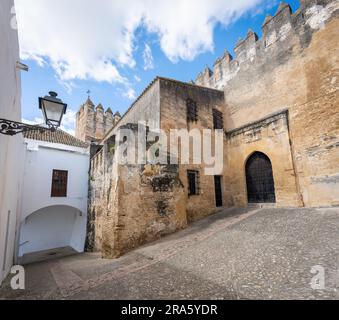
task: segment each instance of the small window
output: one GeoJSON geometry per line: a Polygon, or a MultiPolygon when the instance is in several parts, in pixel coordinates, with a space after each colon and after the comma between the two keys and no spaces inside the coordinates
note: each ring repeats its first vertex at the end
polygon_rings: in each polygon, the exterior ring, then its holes
{"type": "Polygon", "coordinates": [[[189,196],[198,195],[200,194],[200,178],[199,171],[188,170],[188,194],[189,196]]]}
{"type": "Polygon", "coordinates": [[[53,170],[52,182],[52,186],[51,197],[67,197],[67,191],[68,175],[68,171],[57,170],[53,170]]]}
{"type": "Polygon", "coordinates": [[[222,177],[220,176],[216,176],[214,177],[215,185],[215,193],[216,203],[216,207],[222,207],[223,205],[223,201],[222,184],[222,177]]]}
{"type": "Polygon", "coordinates": [[[107,151],[110,156],[113,156],[115,154],[116,146],[116,136],[114,135],[110,137],[109,137],[107,141],[107,151]]]}
{"type": "Polygon", "coordinates": [[[196,122],[198,119],[198,115],[197,106],[196,102],[190,99],[187,99],[186,103],[187,109],[187,121],[190,122],[196,122]]]}
{"type": "Polygon", "coordinates": [[[223,113],[215,109],[213,109],[213,121],[214,129],[224,129],[223,118],[223,113]]]}

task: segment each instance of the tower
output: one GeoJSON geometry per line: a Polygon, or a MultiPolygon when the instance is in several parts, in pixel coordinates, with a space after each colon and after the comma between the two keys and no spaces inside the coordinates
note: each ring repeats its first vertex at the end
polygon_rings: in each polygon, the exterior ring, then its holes
{"type": "Polygon", "coordinates": [[[76,138],[86,142],[90,142],[95,138],[94,119],[94,113],[95,115],[94,107],[95,107],[93,102],[91,100],[89,96],[87,100],[81,107],[76,116],[76,138]]]}
{"type": "Polygon", "coordinates": [[[81,106],[76,116],[76,137],[81,140],[89,143],[93,142],[97,142],[104,138],[105,134],[122,118],[118,112],[113,116],[112,108],[108,108],[105,112],[103,106],[100,102],[96,108],[89,96],[87,101],[81,106]]]}

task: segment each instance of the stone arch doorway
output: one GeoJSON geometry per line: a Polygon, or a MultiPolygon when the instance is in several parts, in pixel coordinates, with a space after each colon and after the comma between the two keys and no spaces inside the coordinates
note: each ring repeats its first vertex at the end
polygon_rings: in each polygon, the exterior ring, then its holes
{"type": "Polygon", "coordinates": [[[248,200],[249,203],[275,203],[276,201],[275,189],[274,182],[272,165],[270,160],[264,153],[256,152],[251,155],[247,161],[246,166],[246,177],[248,200]]]}

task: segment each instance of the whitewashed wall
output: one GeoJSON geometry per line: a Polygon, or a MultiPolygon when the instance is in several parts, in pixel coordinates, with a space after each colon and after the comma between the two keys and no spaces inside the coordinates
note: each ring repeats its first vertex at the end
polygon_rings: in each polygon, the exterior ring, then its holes
{"type": "MultiPolygon", "coordinates": [[[[23,164],[24,146],[22,136],[9,137],[0,134],[0,284],[8,273],[13,263],[15,244],[15,232],[20,211],[20,204],[21,182],[23,164]]],[[[21,90],[20,71],[16,68],[16,64],[19,59],[19,50],[17,30],[11,28],[11,24],[13,17],[11,11],[14,4],[13,0],[1,0],[0,3],[0,118],[21,121],[21,90]]]]}
{"type": "Polygon", "coordinates": [[[89,162],[89,151],[85,149],[50,143],[31,140],[25,140],[27,144],[26,158],[23,178],[24,180],[22,202],[22,212],[20,226],[19,257],[21,257],[25,254],[69,246],[79,252],[83,252],[86,235],[87,211],[88,180],[89,162]],[[68,176],[67,197],[63,198],[59,198],[51,197],[52,176],[53,169],[68,171],[68,176]]]}
{"type": "Polygon", "coordinates": [[[86,215],[77,209],[67,206],[53,206],[39,210],[31,215],[21,224],[20,237],[20,243],[24,244],[20,248],[19,253],[19,257],[21,257],[25,254],[35,252],[43,251],[57,248],[70,247],[79,252],[83,252],[86,235],[86,215]]]}

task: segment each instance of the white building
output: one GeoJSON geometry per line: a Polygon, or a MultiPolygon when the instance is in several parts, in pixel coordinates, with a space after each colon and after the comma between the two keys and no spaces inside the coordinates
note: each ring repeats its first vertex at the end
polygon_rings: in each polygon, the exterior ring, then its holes
{"type": "MultiPolygon", "coordinates": [[[[14,260],[15,240],[17,221],[20,211],[21,177],[22,179],[24,146],[22,135],[18,135],[14,137],[7,136],[0,134],[0,284],[9,272],[14,260]]],[[[17,121],[21,121],[21,91],[20,70],[16,67],[19,60],[19,50],[17,29],[15,29],[14,4],[14,0],[1,0],[0,3],[0,118],[17,121]]]]}
{"type": "Polygon", "coordinates": [[[53,257],[76,252],[83,252],[86,238],[89,155],[89,149],[87,144],[62,131],[53,132],[47,131],[43,133],[36,131],[24,133],[26,148],[25,163],[23,179],[22,210],[20,225],[20,236],[18,247],[19,264],[23,264],[47,259],[53,257]]]}

